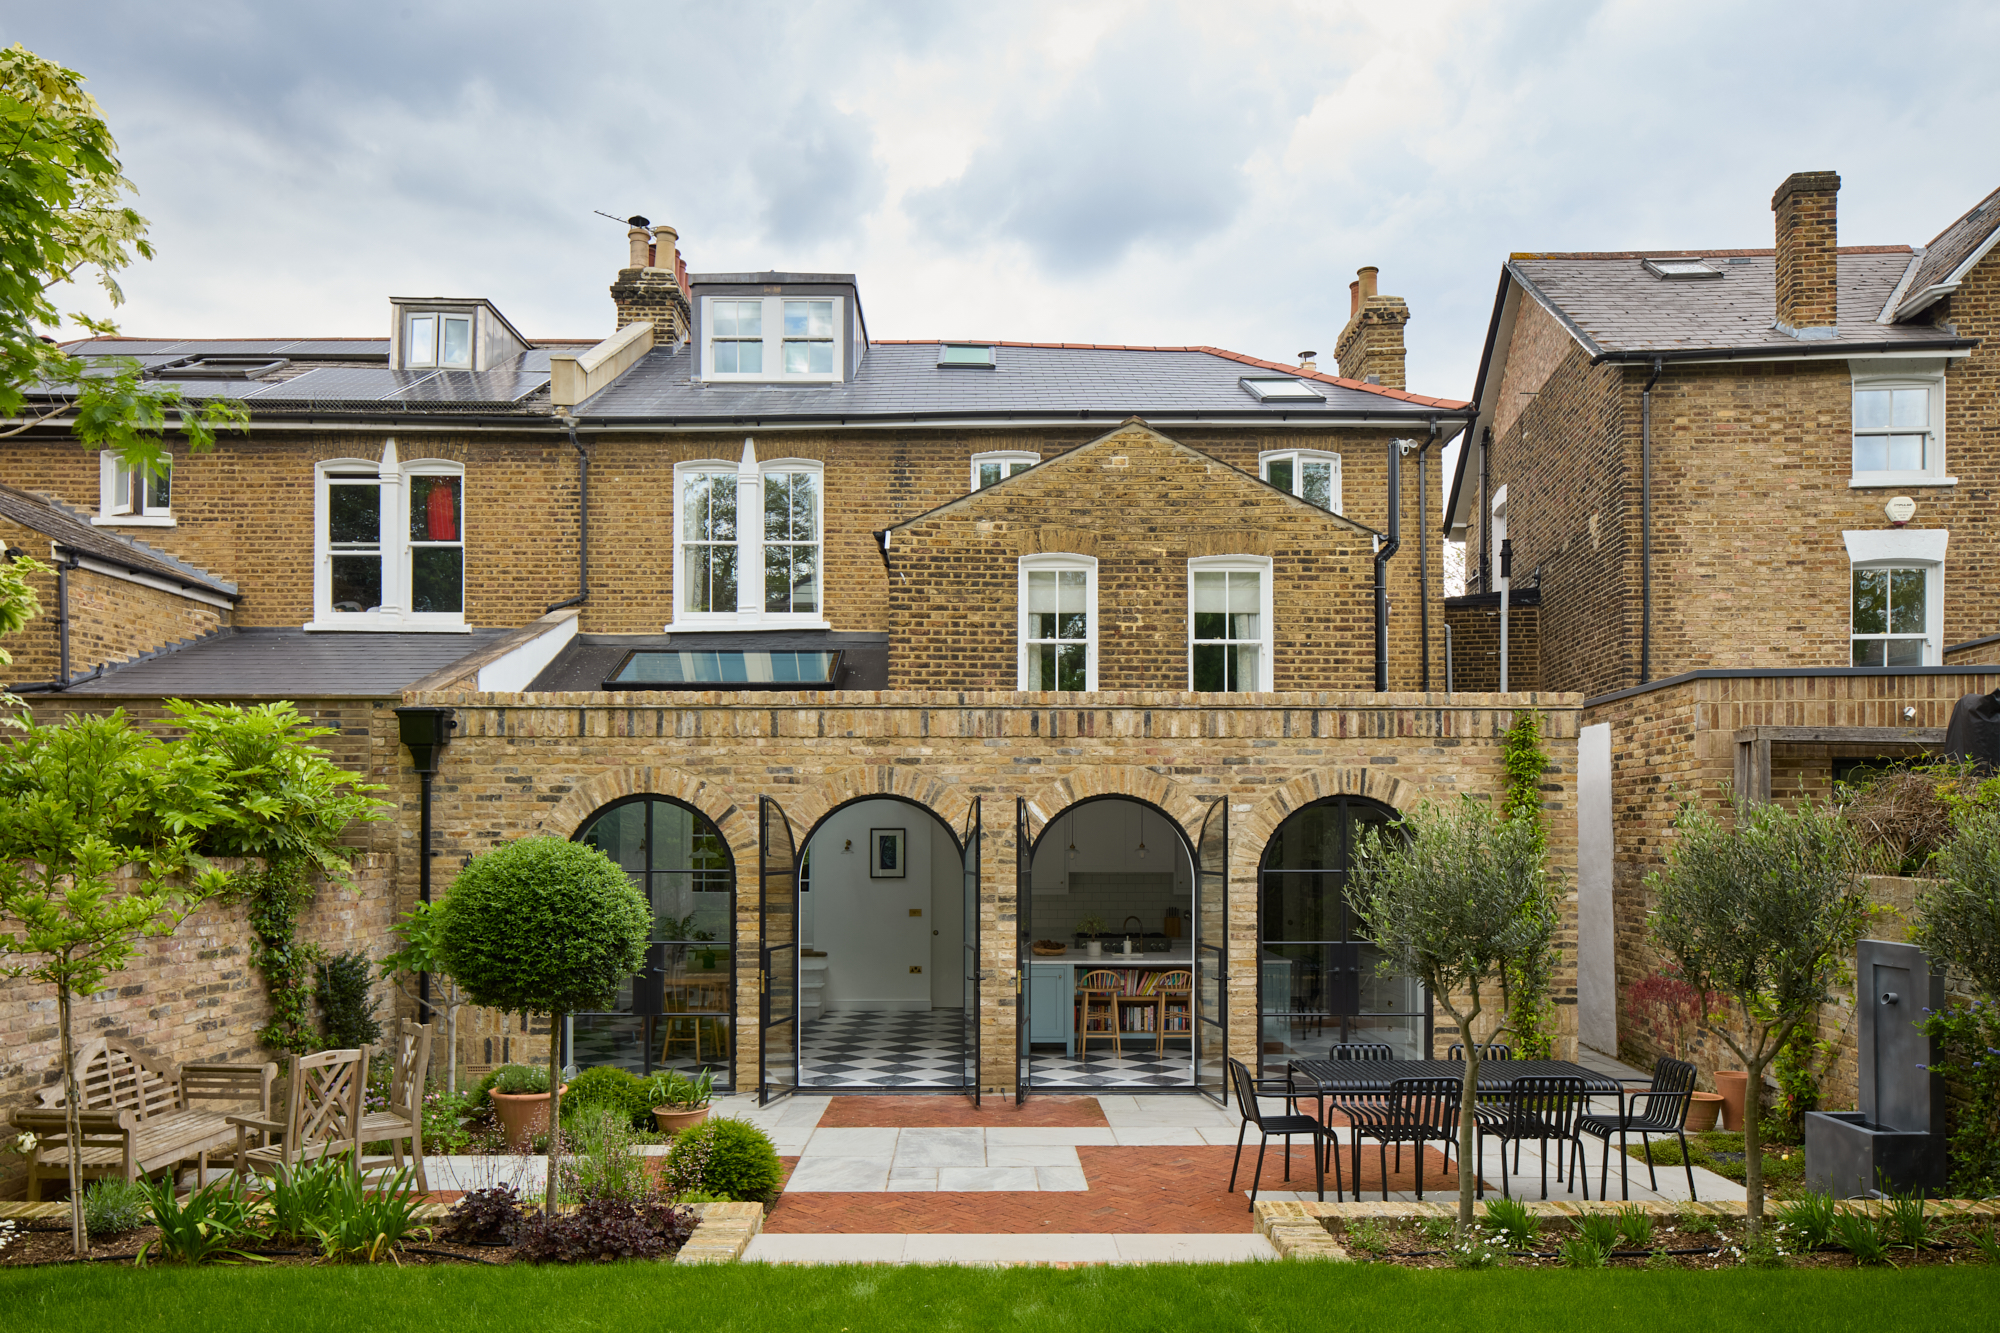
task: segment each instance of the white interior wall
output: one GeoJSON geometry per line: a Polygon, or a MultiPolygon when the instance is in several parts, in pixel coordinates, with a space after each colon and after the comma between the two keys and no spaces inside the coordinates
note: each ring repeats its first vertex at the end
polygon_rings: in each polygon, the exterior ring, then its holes
{"type": "Polygon", "coordinates": [[[1085,804],[1057,817],[1037,848],[1032,871],[1032,927],[1035,937],[1067,941],[1079,919],[1093,914],[1103,919],[1108,930],[1121,930],[1128,915],[1140,916],[1144,932],[1162,932],[1168,900],[1151,895],[1127,895],[1116,891],[1070,892],[1069,873],[1161,873],[1171,869],[1176,877],[1171,901],[1182,915],[1182,939],[1191,934],[1192,866],[1179,837],[1165,817],[1132,801],[1106,800],[1085,804]],[[1148,852],[1142,859],[1136,852],[1142,836],[1148,852]],[[1067,854],[1072,840],[1078,851],[1074,859],[1067,854]]]}
{"type": "Polygon", "coordinates": [[[931,932],[930,992],[932,1009],[963,1009],[964,934],[963,867],[953,838],[947,836],[942,828],[933,825],[932,839],[930,928],[931,932]]]}
{"type": "MultiPolygon", "coordinates": [[[[900,801],[863,801],[836,812],[812,837],[810,906],[802,906],[802,934],[827,955],[828,971],[824,1008],[828,1011],[863,1009],[926,1010],[933,1006],[933,930],[950,928],[934,917],[934,880],[942,879],[943,895],[956,904],[959,887],[956,853],[947,834],[930,814],[900,801]],[[906,829],[906,878],[878,879],[869,877],[869,832],[877,827],[906,829]],[[940,864],[949,873],[933,874],[940,864]]],[[[952,945],[961,938],[953,927],[952,945]]],[[[956,1003],[956,983],[949,987],[956,1003]]]]}

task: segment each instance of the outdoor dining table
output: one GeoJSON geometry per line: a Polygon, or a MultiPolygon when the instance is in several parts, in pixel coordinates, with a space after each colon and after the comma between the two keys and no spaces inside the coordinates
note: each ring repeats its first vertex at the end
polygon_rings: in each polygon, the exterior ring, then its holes
{"type": "MultiPolygon", "coordinates": [[[[1296,1059],[1289,1062],[1289,1071],[1312,1083],[1314,1092],[1323,1097],[1342,1095],[1386,1095],[1394,1081],[1405,1078],[1430,1077],[1464,1078],[1464,1060],[1419,1060],[1355,1061],[1316,1059],[1296,1059]]],[[[1619,1080],[1570,1061],[1550,1060],[1482,1060],[1476,1075],[1480,1092],[1502,1092],[1517,1078],[1534,1076],[1579,1078],[1590,1095],[1621,1095],[1624,1087],[1619,1080]]]]}

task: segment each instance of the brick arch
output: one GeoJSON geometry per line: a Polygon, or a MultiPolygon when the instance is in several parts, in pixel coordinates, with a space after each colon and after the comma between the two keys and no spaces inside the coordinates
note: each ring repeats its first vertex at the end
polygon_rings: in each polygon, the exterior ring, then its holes
{"type": "Polygon", "coordinates": [[[648,795],[674,798],[699,811],[721,831],[740,872],[757,864],[757,835],[755,799],[745,802],[727,789],[679,769],[655,766],[612,769],[580,782],[547,814],[535,832],[568,838],[577,833],[593,813],[618,800],[633,796],[648,795]]]}
{"type": "MultiPolygon", "coordinates": [[[[820,821],[837,808],[862,799],[900,798],[926,809],[956,833],[965,829],[971,806],[970,794],[958,785],[927,775],[921,767],[910,765],[868,765],[841,770],[804,787],[789,791],[768,793],[778,801],[801,848],[820,821]]],[[[991,807],[983,810],[982,819],[990,828],[995,817],[991,807]]]]}
{"type": "Polygon", "coordinates": [[[1031,827],[1037,830],[1072,805],[1094,797],[1125,797],[1146,801],[1168,814],[1191,841],[1212,803],[1197,798],[1190,789],[1151,768],[1127,765],[1087,765],[1023,793],[1029,800],[1031,827]]]}
{"type": "Polygon", "coordinates": [[[1377,766],[1320,769],[1300,776],[1269,793],[1239,819],[1232,818],[1232,844],[1253,850],[1258,859],[1280,825],[1295,812],[1321,799],[1342,795],[1369,797],[1401,812],[1410,809],[1425,795],[1418,787],[1377,766]]]}

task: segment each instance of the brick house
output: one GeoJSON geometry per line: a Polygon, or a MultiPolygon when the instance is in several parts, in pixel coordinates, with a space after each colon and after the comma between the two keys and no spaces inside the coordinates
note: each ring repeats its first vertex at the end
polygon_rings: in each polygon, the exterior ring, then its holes
{"type": "MultiPolygon", "coordinates": [[[[194,639],[164,624],[91,679],[48,691],[47,711],[125,707],[145,719],[168,697],[289,698],[341,727],[340,748],[395,787],[399,818],[365,833],[408,903],[479,850],[527,833],[585,838],[625,865],[656,908],[649,963],[603,1012],[576,1016],[564,1037],[579,1064],[715,1066],[729,1087],[904,1086],[1000,1093],[1080,1085],[1219,1091],[1224,1053],[1270,1068],[1348,1034],[1422,1050],[1438,1035],[1422,988],[1378,975],[1339,894],[1354,832],[1424,798],[1502,789],[1501,736],[1518,705],[1546,714],[1553,854],[1569,863],[1575,698],[1442,693],[1444,621],[1433,524],[1442,449],[1473,417],[1469,405],[1404,388],[1404,303],[1357,278],[1335,373],[1209,348],[872,339],[852,274],[688,273],[672,229],[632,226],[611,336],[596,344],[528,339],[483,299],[393,298],[389,338],[216,343],[94,342],[84,353],[136,356],[156,380],[242,398],[252,424],[208,454],[179,458],[157,495],[47,427],[8,442],[2,481],[232,586],[232,611],[194,639]],[[398,708],[449,711],[455,727],[429,776],[398,743],[398,708]],[[1097,963],[1110,972],[1117,1033],[1076,1030],[1075,991],[1097,963]]],[[[461,1024],[461,1058],[476,1065],[532,1055],[546,1034],[487,1013],[461,1024]]]]}
{"type": "Polygon", "coordinates": [[[1993,504],[2000,482],[2000,191],[1989,195],[1924,247],[1838,244],[1838,175],[1793,174],[1775,192],[1773,248],[1513,255],[1504,265],[1474,396],[1476,411],[1447,499],[1447,528],[1467,541],[1468,595],[1448,601],[1458,687],[1496,688],[1502,541],[1511,555],[1510,686],[1586,695],[1582,720],[1579,1003],[1583,1040],[1607,1049],[1617,1038],[1616,993],[1655,965],[1644,940],[1644,889],[1677,799],[1733,788],[1752,800],[1798,790],[1822,793],[1854,764],[1935,744],[1957,698],[2000,686],[2000,586],[1992,572],[2000,542],[1993,504]]]}

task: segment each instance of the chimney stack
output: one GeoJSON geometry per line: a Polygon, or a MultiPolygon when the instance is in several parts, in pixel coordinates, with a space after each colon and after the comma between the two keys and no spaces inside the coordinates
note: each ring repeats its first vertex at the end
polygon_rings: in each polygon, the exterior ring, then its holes
{"type": "Polygon", "coordinates": [[[638,321],[650,321],[654,327],[654,346],[671,347],[690,336],[692,320],[690,294],[684,283],[675,228],[669,225],[652,226],[643,216],[628,219],[629,261],[610,288],[616,312],[614,332],[638,321]]]}
{"type": "Polygon", "coordinates": [[[1837,319],[1837,196],[1841,180],[1835,171],[1795,172],[1782,183],[1771,200],[1775,216],[1776,290],[1774,329],[1803,341],[1833,338],[1837,319]]]}
{"type": "Polygon", "coordinates": [[[1335,355],[1340,376],[1397,389],[1406,389],[1404,328],[1411,314],[1403,298],[1377,294],[1378,268],[1368,265],[1357,270],[1357,280],[1350,284],[1351,317],[1338,339],[1335,355]]]}

